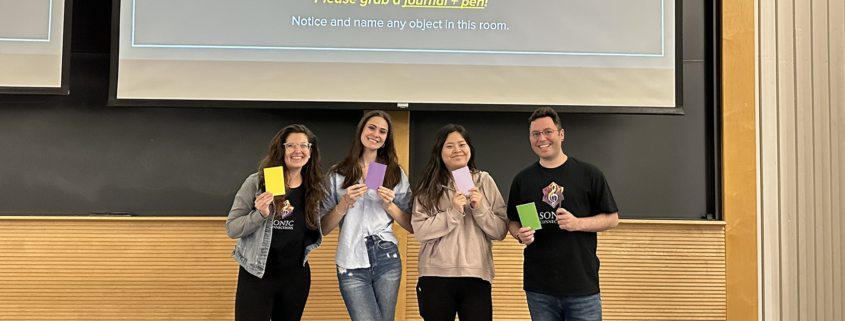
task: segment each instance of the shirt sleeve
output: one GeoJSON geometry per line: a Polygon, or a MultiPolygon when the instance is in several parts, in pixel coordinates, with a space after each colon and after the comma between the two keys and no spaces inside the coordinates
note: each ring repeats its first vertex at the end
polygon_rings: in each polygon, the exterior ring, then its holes
{"type": "Polygon", "coordinates": [[[506,206],[495,182],[488,173],[481,173],[481,183],[483,196],[482,201],[478,209],[470,209],[475,221],[490,240],[500,240],[504,239],[507,233],[507,228],[508,220],[505,213],[506,206]]]}
{"type": "Polygon", "coordinates": [[[399,208],[403,211],[407,213],[411,213],[412,204],[411,203],[412,193],[411,193],[409,180],[403,170],[400,169],[401,173],[401,180],[399,184],[394,188],[394,198],[393,203],[399,208]]]}
{"type": "Polygon", "coordinates": [[[519,186],[520,182],[519,175],[517,175],[513,180],[511,186],[507,203],[507,216],[510,221],[521,222],[516,207],[521,201],[519,200],[520,194],[519,186]]]}
{"type": "Polygon", "coordinates": [[[414,237],[421,243],[433,242],[450,233],[459,225],[464,215],[450,205],[445,211],[438,211],[434,209],[430,212],[425,211],[418,201],[415,201],[414,210],[412,214],[412,219],[411,223],[414,228],[414,237]]]}
{"type": "Polygon", "coordinates": [[[231,238],[241,238],[251,234],[261,227],[267,218],[263,217],[258,210],[254,208],[255,195],[257,191],[257,185],[255,176],[250,176],[244,182],[236,195],[225,224],[227,235],[231,238]]]}
{"type": "Polygon", "coordinates": [[[591,202],[592,215],[617,213],[618,209],[607,180],[601,171],[595,168],[591,186],[593,198],[591,202]]]}
{"type": "Polygon", "coordinates": [[[338,185],[336,184],[337,178],[337,173],[332,173],[328,175],[326,183],[328,190],[327,194],[322,203],[322,206],[319,215],[321,218],[334,209],[338,205],[339,199],[343,196],[338,194],[338,185]]]}

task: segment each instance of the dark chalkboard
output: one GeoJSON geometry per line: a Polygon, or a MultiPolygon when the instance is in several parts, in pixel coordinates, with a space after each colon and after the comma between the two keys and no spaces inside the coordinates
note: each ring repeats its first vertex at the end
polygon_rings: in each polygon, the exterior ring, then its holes
{"type": "Polygon", "coordinates": [[[74,54],[73,89],[69,97],[13,96],[0,96],[0,188],[0,214],[82,214],[99,211],[132,213],[139,215],[226,215],[234,194],[247,175],[255,171],[259,160],[266,152],[271,138],[284,126],[294,123],[306,124],[318,137],[324,166],[328,167],[339,160],[345,153],[361,111],[334,111],[316,113],[304,110],[257,109],[171,108],[106,108],[108,54],[74,54]]]}

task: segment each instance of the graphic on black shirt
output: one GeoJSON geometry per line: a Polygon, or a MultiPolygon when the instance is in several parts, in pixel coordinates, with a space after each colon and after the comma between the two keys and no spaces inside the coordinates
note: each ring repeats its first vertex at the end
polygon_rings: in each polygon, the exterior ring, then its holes
{"type": "Polygon", "coordinates": [[[543,196],[542,201],[552,207],[553,211],[538,211],[539,218],[541,224],[557,224],[557,216],[556,209],[559,208],[564,198],[563,192],[565,187],[559,185],[554,181],[542,190],[543,196]]]}
{"type": "Polygon", "coordinates": [[[280,215],[276,217],[277,220],[281,220],[286,218],[287,217],[293,212],[294,208],[291,204],[289,200],[285,200],[285,202],[281,209],[280,214],[279,212],[280,215]]]}
{"type": "Polygon", "coordinates": [[[294,227],[294,219],[284,220],[288,217],[294,212],[294,207],[291,205],[289,200],[285,200],[284,204],[274,219],[273,226],[274,229],[288,230],[292,230],[294,227]]]}
{"type": "Polygon", "coordinates": [[[560,204],[564,199],[563,195],[564,187],[560,186],[557,183],[553,182],[551,184],[543,189],[543,201],[548,204],[553,208],[560,204]]]}

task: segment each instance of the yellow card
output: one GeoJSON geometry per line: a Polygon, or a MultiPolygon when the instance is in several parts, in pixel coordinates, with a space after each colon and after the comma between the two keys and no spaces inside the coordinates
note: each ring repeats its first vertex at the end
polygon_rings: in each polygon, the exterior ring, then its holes
{"type": "Polygon", "coordinates": [[[264,176],[266,191],[269,192],[275,196],[279,195],[283,195],[286,193],[285,188],[284,178],[283,167],[280,166],[276,167],[264,168],[264,176]]]}

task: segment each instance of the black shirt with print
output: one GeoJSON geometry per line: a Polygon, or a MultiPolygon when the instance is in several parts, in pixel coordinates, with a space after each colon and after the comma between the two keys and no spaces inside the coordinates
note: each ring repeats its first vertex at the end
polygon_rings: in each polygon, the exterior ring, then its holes
{"type": "Polygon", "coordinates": [[[274,217],[271,244],[267,265],[267,269],[280,268],[286,268],[302,266],[304,255],[304,247],[307,227],[305,222],[304,199],[304,194],[301,188],[288,188],[286,192],[284,204],[275,209],[280,214],[274,217]]]}
{"type": "Polygon", "coordinates": [[[524,290],[544,294],[563,297],[592,295],[599,293],[599,260],[596,254],[597,242],[597,232],[570,232],[559,228],[555,212],[558,206],[564,208],[577,217],[588,217],[603,213],[618,213],[617,207],[607,182],[602,172],[595,166],[570,156],[563,164],[556,168],[543,168],[538,161],[517,174],[512,183],[507,206],[509,220],[519,222],[519,216],[515,206],[533,202],[536,206],[543,229],[536,230],[534,242],[524,249],[524,290]],[[545,193],[557,187],[562,187],[562,201],[554,205],[555,196],[544,198],[545,193]]]}

